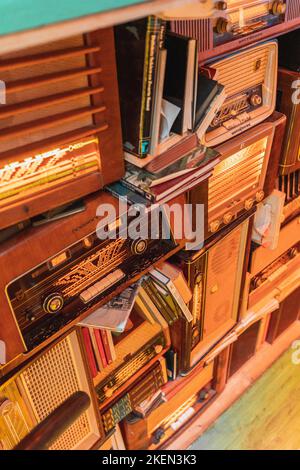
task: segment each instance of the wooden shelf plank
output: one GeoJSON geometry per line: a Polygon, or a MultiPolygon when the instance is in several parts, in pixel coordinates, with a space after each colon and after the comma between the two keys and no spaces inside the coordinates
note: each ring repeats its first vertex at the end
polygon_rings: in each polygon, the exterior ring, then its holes
{"type": "Polygon", "coordinates": [[[134,0],[106,0],[102,2],[94,0],[86,2],[71,0],[63,0],[59,2],[55,0],[51,0],[46,3],[35,0],[2,0],[6,5],[1,5],[2,19],[0,26],[0,49],[2,54],[65,38],[117,24],[182,6],[198,3],[199,0],[154,0],[150,1],[134,0]],[[101,2],[103,11],[99,12],[101,2]],[[35,11],[35,15],[31,15],[30,11],[35,11]]]}

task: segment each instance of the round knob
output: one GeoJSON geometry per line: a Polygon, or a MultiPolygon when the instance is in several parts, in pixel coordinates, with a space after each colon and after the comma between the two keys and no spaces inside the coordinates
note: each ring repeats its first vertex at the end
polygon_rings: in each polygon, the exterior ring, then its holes
{"type": "Polygon", "coordinates": [[[230,223],[233,218],[233,214],[232,213],[228,213],[223,216],[223,220],[224,224],[226,224],[230,223]]]}
{"type": "Polygon", "coordinates": [[[131,244],[131,250],[132,254],[139,255],[140,255],[144,254],[147,249],[148,245],[148,241],[145,239],[135,239],[137,240],[133,240],[131,244]]]}
{"type": "Polygon", "coordinates": [[[160,354],[162,352],[163,348],[163,346],[161,345],[155,345],[154,349],[156,354],[160,354]]]}
{"type": "Polygon", "coordinates": [[[286,4],[285,4],[280,1],[275,1],[272,6],[272,11],[274,15],[281,15],[285,13],[286,11],[286,4]]]}
{"type": "Polygon", "coordinates": [[[213,233],[217,231],[219,229],[220,225],[220,221],[217,220],[215,221],[210,224],[210,231],[213,233]]]}
{"type": "Polygon", "coordinates": [[[256,193],[256,200],[257,202],[261,202],[264,198],[265,194],[264,195],[264,191],[260,191],[256,193]]]}
{"type": "Polygon", "coordinates": [[[220,34],[227,33],[228,33],[231,31],[232,25],[226,18],[220,18],[217,20],[216,27],[216,32],[220,34]]]}
{"type": "Polygon", "coordinates": [[[254,201],[253,199],[247,199],[244,204],[244,206],[245,210],[249,210],[253,207],[254,201]]]}
{"type": "Polygon", "coordinates": [[[104,387],[104,393],[106,397],[106,398],[110,398],[113,394],[113,389],[108,387],[104,387]]]}
{"type": "Polygon", "coordinates": [[[162,428],[158,428],[154,433],[152,438],[152,442],[155,444],[159,444],[159,443],[164,436],[165,436],[165,432],[162,428]]]}
{"type": "Polygon", "coordinates": [[[225,1],[219,1],[215,4],[215,8],[218,10],[222,10],[223,11],[227,9],[227,2],[225,1]]]}
{"type": "Polygon", "coordinates": [[[56,313],[61,310],[64,304],[64,300],[62,295],[59,293],[51,293],[44,299],[43,304],[43,308],[46,313],[52,314],[56,313]]]}
{"type": "Polygon", "coordinates": [[[263,282],[263,278],[261,277],[256,277],[258,278],[254,278],[252,282],[254,289],[258,288],[263,282]]]}
{"type": "Polygon", "coordinates": [[[252,106],[258,106],[262,104],[262,97],[256,94],[252,94],[250,98],[250,102],[252,106]]]}
{"type": "Polygon", "coordinates": [[[27,321],[32,322],[36,319],[36,317],[33,313],[29,312],[26,314],[26,317],[27,321]]]}
{"type": "Polygon", "coordinates": [[[202,390],[201,390],[199,394],[199,402],[203,402],[209,398],[209,394],[208,390],[204,390],[206,389],[202,390]]]}
{"type": "Polygon", "coordinates": [[[289,256],[291,259],[296,257],[298,253],[298,249],[295,247],[293,248],[291,248],[289,252],[289,256]]]}

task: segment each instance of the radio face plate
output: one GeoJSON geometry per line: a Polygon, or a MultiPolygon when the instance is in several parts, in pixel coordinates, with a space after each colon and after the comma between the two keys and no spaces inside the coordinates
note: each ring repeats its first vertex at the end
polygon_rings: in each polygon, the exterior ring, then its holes
{"type": "Polygon", "coordinates": [[[221,109],[210,127],[203,138],[203,144],[209,147],[218,145],[225,141],[258,124],[271,115],[275,109],[277,81],[278,47],[276,42],[272,41],[241,51],[221,60],[209,64],[209,68],[215,71],[214,79],[218,80],[220,84],[224,85],[227,97],[221,109]]]}
{"type": "MultiPolygon", "coordinates": [[[[285,15],[278,12],[278,6],[276,10],[274,0],[248,0],[244,1],[238,0],[227,0],[227,9],[218,12],[221,13],[212,20],[213,36],[213,47],[217,47],[233,40],[242,38],[248,35],[279,24],[283,23],[285,19],[285,15]]],[[[285,10],[286,6],[285,0],[283,0],[279,9],[285,10]]],[[[219,2],[215,2],[216,6],[219,2]]]]}
{"type": "Polygon", "coordinates": [[[143,250],[137,250],[137,242],[122,236],[122,229],[117,229],[117,239],[100,240],[97,236],[97,232],[92,233],[36,267],[9,283],[6,287],[6,296],[28,352],[81,314],[89,309],[115,290],[120,284],[129,280],[143,270],[146,269],[174,248],[176,245],[173,239],[156,239],[143,240],[143,250]]]}

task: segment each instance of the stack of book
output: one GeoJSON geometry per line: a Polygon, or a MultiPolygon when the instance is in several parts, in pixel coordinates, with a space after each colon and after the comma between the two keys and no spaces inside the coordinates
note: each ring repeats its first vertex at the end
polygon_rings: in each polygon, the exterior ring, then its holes
{"type": "Polygon", "coordinates": [[[139,158],[158,156],[166,150],[174,145],[190,132],[197,133],[199,140],[203,136],[225,99],[224,87],[216,81],[202,74],[198,69],[197,40],[167,31],[166,19],[152,16],[120,25],[115,28],[116,51],[119,85],[124,148],[126,152],[125,158],[132,160],[132,155],[139,158]]]}

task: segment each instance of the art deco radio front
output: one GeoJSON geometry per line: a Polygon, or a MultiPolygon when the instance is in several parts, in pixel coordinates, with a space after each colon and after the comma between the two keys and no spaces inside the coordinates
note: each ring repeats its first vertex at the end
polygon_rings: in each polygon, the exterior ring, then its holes
{"type": "Polygon", "coordinates": [[[225,87],[226,98],[224,103],[214,118],[203,139],[203,144],[209,147],[218,145],[225,141],[258,124],[272,114],[275,108],[276,96],[276,88],[277,82],[276,78],[278,58],[278,49],[276,41],[271,41],[251,48],[240,51],[223,59],[211,63],[206,67],[203,68],[203,72],[207,73],[225,87]]]}
{"type": "Polygon", "coordinates": [[[105,437],[100,422],[89,377],[86,369],[85,360],[81,350],[80,338],[74,329],[71,333],[49,348],[11,378],[0,387],[0,449],[6,450],[14,448],[33,428],[41,422],[60,405],[77,391],[87,392],[91,399],[91,403],[88,409],[56,440],[51,449],[55,450],[90,449],[99,441],[105,437]]]}
{"type": "MultiPolygon", "coordinates": [[[[179,246],[170,233],[169,238],[161,236],[163,220],[160,220],[155,239],[150,235],[152,227],[147,214],[143,220],[148,231],[148,238],[130,238],[126,232],[128,225],[135,222],[137,215],[130,216],[127,211],[127,206],[119,207],[118,200],[106,193],[101,192],[86,199],[86,207],[85,211],[49,224],[24,231],[1,245],[0,256],[0,263],[3,274],[1,281],[2,312],[0,318],[0,338],[6,345],[6,364],[22,354],[38,348],[54,335],[58,336],[60,330],[86,316],[94,309],[140,277],[142,273],[170,252],[179,250],[179,246]],[[108,221],[105,214],[97,216],[98,209],[106,205],[116,211],[112,220],[108,221]],[[103,228],[107,236],[103,240],[99,234],[103,228]]],[[[183,205],[183,195],[180,199],[183,205]]]]}
{"type": "Polygon", "coordinates": [[[249,245],[249,225],[253,220],[244,217],[245,220],[235,222],[232,228],[222,231],[217,239],[212,241],[203,249],[198,252],[180,252],[180,263],[190,287],[193,292],[193,296],[190,307],[194,320],[190,323],[177,321],[173,329],[181,329],[173,335],[177,340],[173,341],[175,349],[180,353],[179,368],[182,373],[189,371],[213,345],[217,343],[237,322],[239,313],[241,294],[241,289],[247,262],[247,249],[249,245]]]}
{"type": "Polygon", "coordinates": [[[258,203],[271,193],[275,186],[277,176],[286,119],[282,114],[275,112],[265,122],[258,125],[253,129],[247,131],[240,136],[234,138],[216,148],[220,161],[215,167],[210,177],[188,193],[188,202],[193,205],[204,204],[205,224],[205,231],[204,238],[207,239],[215,233],[238,218],[241,214],[252,209],[258,203]]]}
{"type": "Polygon", "coordinates": [[[120,178],[123,174],[123,163],[118,91],[115,60],[113,29],[104,29],[82,36],[78,36],[32,48],[32,49],[2,56],[0,63],[0,78],[5,85],[6,103],[1,105],[0,117],[0,229],[11,225],[100,189],[105,185],[120,178]]]}
{"type": "Polygon", "coordinates": [[[298,0],[230,0],[224,1],[214,0],[215,12],[210,18],[202,18],[195,14],[194,19],[191,14],[186,18],[171,18],[170,25],[170,29],[175,32],[187,36],[192,37],[198,40],[199,60],[204,62],[211,58],[233,51],[252,43],[276,36],[297,27],[300,22],[300,6],[298,0]]]}

